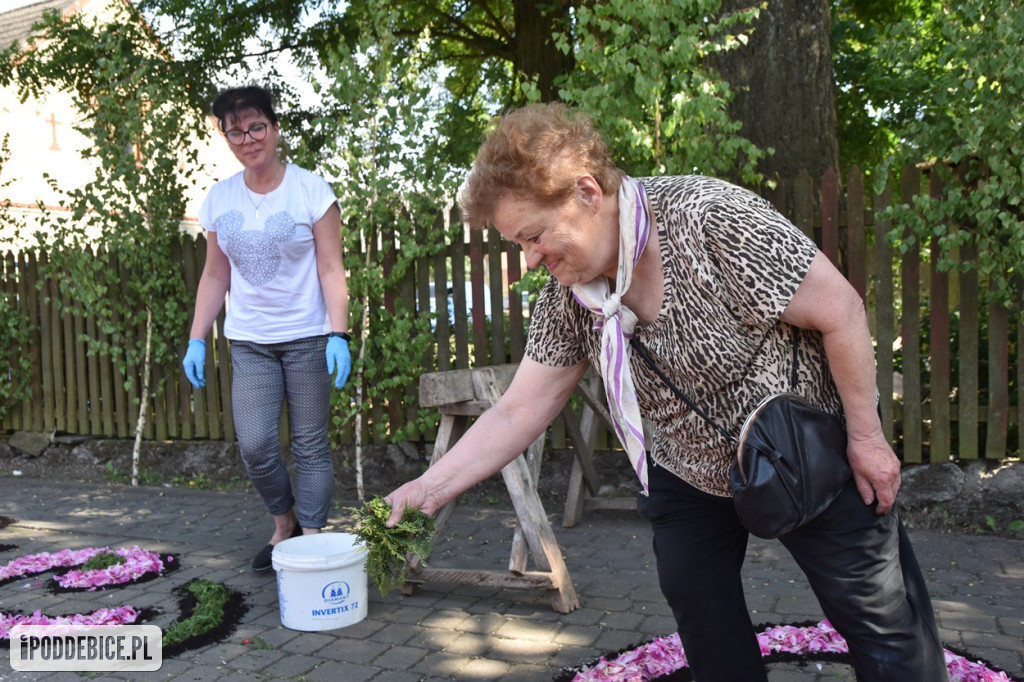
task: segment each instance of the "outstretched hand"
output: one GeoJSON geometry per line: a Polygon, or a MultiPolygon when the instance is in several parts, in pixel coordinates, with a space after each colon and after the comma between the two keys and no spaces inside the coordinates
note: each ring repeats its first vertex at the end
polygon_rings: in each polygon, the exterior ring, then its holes
{"type": "Polygon", "coordinates": [[[351,360],[348,342],[343,338],[336,336],[330,336],[328,340],[326,348],[326,358],[328,374],[334,375],[337,368],[337,373],[334,383],[335,388],[339,389],[343,388],[349,376],[351,368],[351,360]]]}

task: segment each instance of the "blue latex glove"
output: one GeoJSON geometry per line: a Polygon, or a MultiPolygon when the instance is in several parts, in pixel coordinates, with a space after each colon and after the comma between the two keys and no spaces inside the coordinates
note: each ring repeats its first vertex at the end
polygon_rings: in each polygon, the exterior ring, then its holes
{"type": "Polygon", "coordinates": [[[189,341],[188,348],[183,361],[184,370],[187,378],[194,388],[200,388],[205,386],[205,362],[206,350],[205,341],[201,339],[193,339],[189,341]]]}
{"type": "Polygon", "coordinates": [[[335,373],[335,368],[337,368],[337,373],[334,383],[335,388],[340,389],[344,387],[351,370],[351,360],[350,353],[347,341],[341,337],[333,336],[328,338],[326,349],[327,372],[332,375],[335,373]]]}

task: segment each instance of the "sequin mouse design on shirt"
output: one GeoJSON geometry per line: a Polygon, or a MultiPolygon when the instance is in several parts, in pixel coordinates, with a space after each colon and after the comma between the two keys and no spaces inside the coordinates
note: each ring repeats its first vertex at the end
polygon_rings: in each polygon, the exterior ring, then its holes
{"type": "Polygon", "coordinates": [[[277,245],[292,239],[295,233],[296,222],[292,216],[284,211],[275,213],[266,219],[263,231],[244,229],[244,216],[239,210],[230,210],[215,220],[219,243],[231,260],[232,264],[249,284],[255,287],[261,287],[269,282],[277,275],[281,262],[281,255],[277,245]]]}

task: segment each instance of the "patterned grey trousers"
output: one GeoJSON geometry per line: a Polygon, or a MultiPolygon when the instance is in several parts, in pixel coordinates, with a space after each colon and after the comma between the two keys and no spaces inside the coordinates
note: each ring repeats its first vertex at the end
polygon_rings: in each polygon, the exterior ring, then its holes
{"type": "Polygon", "coordinates": [[[333,488],[333,463],[328,443],[328,430],[331,386],[325,358],[326,337],[317,336],[276,344],[260,344],[244,341],[231,341],[233,417],[240,451],[247,474],[272,515],[284,514],[294,506],[299,523],[304,529],[325,527],[333,488]],[[284,399],[287,399],[296,489],[293,495],[288,471],[280,455],[278,424],[284,399]]]}

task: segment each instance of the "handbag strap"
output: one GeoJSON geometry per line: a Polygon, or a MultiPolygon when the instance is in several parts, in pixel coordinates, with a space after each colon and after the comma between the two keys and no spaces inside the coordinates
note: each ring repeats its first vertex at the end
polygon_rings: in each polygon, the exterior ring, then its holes
{"type": "Polygon", "coordinates": [[[686,404],[691,409],[722,435],[730,442],[734,444],[737,443],[737,439],[712,419],[698,406],[689,399],[664,373],[649,355],[647,351],[639,341],[635,335],[630,341],[633,347],[674,394],[686,404]]]}
{"type": "Polygon", "coordinates": [[[799,362],[798,355],[798,349],[801,331],[800,327],[792,326],[792,355],[791,378],[791,384],[790,388],[792,392],[797,393],[798,375],[798,366],[799,362]]]}
{"type": "MultiPolygon", "coordinates": [[[[693,411],[729,441],[734,444],[738,442],[736,438],[716,422],[705,412],[688,398],[667,376],[654,361],[645,348],[634,334],[630,341],[631,345],[672,392],[693,411]]],[[[792,350],[791,387],[795,393],[798,377],[798,346],[800,329],[794,326],[792,330],[792,350]]]]}

